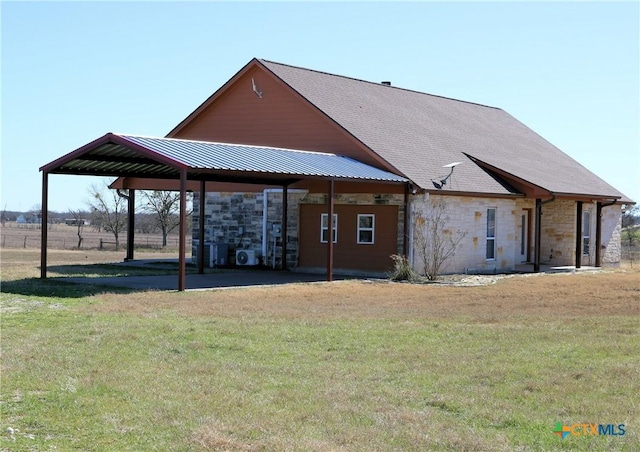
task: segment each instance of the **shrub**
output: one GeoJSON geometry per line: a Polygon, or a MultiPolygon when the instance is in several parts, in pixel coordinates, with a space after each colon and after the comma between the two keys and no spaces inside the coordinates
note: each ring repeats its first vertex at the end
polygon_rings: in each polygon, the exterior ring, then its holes
{"type": "Polygon", "coordinates": [[[407,281],[412,282],[418,280],[419,278],[418,274],[414,271],[408,260],[404,255],[394,254],[390,256],[393,261],[394,266],[388,278],[393,281],[407,281]]]}

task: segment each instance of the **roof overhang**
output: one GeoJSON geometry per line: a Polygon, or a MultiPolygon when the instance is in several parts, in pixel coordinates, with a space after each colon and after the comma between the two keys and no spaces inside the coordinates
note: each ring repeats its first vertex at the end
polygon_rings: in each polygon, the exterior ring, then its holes
{"type": "Polygon", "coordinates": [[[186,171],[188,180],[270,185],[290,185],[304,179],[332,179],[338,181],[395,184],[403,184],[409,181],[405,178],[340,155],[298,150],[235,144],[136,136],[108,133],[103,136],[41,167],[40,171],[53,174],[87,175],[144,179],[178,180],[182,172],[186,171]]]}
{"type": "Polygon", "coordinates": [[[507,184],[528,198],[551,198],[568,199],[584,201],[601,201],[620,202],[621,198],[620,196],[592,193],[567,193],[555,192],[540,186],[485,162],[465,153],[468,158],[495,178],[500,181],[507,184]]]}

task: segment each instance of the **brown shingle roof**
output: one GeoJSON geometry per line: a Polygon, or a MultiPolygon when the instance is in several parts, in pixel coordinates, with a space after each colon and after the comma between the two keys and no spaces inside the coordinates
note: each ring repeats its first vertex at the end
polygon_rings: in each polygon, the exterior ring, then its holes
{"type": "Polygon", "coordinates": [[[624,195],[520,122],[501,109],[408,90],[263,60],[258,61],[325,114],[420,187],[433,190],[432,179],[438,180],[449,172],[441,166],[454,162],[462,161],[445,188],[449,190],[490,194],[507,194],[513,191],[497,180],[475,163],[475,159],[552,193],[629,199],[624,195]]]}

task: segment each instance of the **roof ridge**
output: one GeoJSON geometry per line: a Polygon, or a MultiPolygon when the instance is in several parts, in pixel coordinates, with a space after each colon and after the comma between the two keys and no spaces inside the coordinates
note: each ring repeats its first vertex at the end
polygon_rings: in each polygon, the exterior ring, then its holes
{"type": "Polygon", "coordinates": [[[370,84],[376,86],[385,86],[385,88],[391,88],[417,94],[439,98],[447,100],[469,104],[492,109],[504,111],[502,108],[488,105],[476,102],[473,102],[435,94],[428,93],[392,85],[383,85],[379,83],[339,74],[335,74],[323,71],[273,61],[259,58],[255,58],[262,63],[268,63],[316,73],[355,81],[370,84]]]}

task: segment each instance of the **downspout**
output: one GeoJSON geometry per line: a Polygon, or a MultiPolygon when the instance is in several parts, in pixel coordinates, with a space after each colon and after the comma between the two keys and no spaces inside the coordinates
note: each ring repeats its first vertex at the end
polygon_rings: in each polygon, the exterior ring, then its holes
{"type": "MultiPolygon", "coordinates": [[[[263,190],[263,207],[262,230],[261,257],[263,265],[267,266],[268,244],[268,230],[267,226],[268,222],[268,217],[267,213],[268,205],[268,193],[276,193],[283,192],[283,188],[269,188],[263,190]]],[[[301,189],[287,189],[288,194],[295,193],[307,193],[309,190],[301,189]]]]}
{"type": "Polygon", "coordinates": [[[267,262],[268,243],[267,236],[267,220],[268,198],[268,193],[278,192],[282,189],[263,189],[263,208],[262,231],[262,237],[261,258],[264,266],[267,262]]]}

